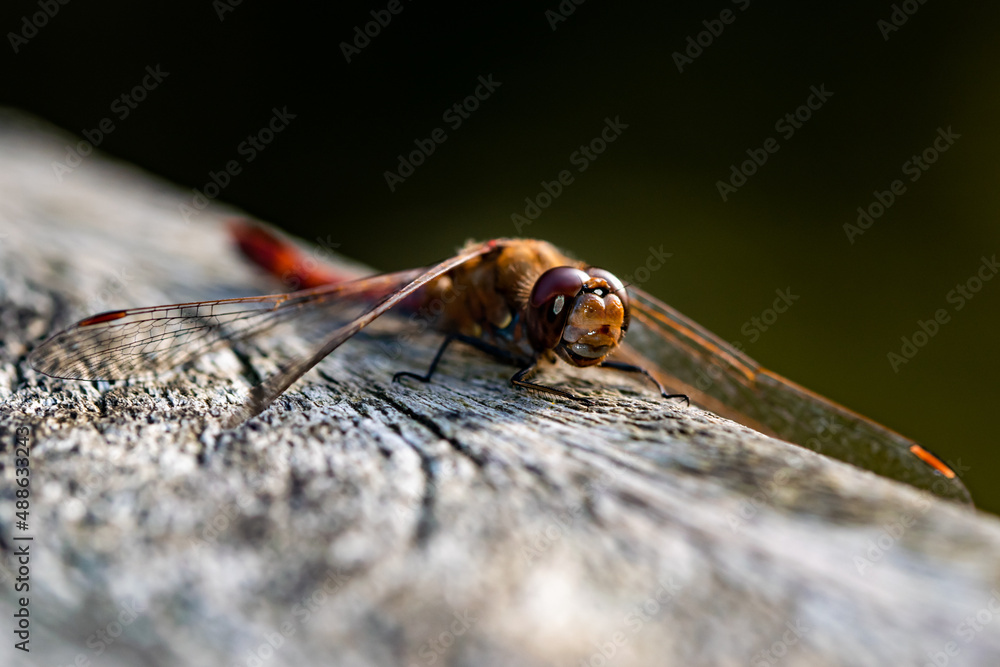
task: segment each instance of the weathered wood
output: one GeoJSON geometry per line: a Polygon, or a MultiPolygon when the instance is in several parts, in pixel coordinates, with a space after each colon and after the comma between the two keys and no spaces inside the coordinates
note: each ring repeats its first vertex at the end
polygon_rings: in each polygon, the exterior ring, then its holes
{"type": "Polygon", "coordinates": [[[12,626],[14,549],[14,429],[27,427],[31,446],[31,654],[16,652],[7,627],[1,654],[20,664],[173,665],[856,665],[995,664],[1000,652],[1000,524],[995,520],[765,436],[706,412],[661,400],[642,381],[609,372],[552,368],[543,377],[596,397],[594,407],[513,392],[506,383],[512,370],[460,346],[449,352],[434,382],[425,386],[391,384],[393,370],[424,370],[440,338],[423,334],[396,356],[377,338],[351,341],[298,383],[267,412],[232,432],[220,429],[219,420],[271,361],[250,345],[240,353],[255,371],[227,350],[152,382],[77,383],[41,377],[27,366],[24,355],[52,329],[99,310],[275,291],[276,285],[233,253],[219,219],[230,212],[215,204],[188,223],[178,209],[191,195],[94,154],[59,181],[52,170],[69,140],[10,115],[0,121],[0,337],[4,493],[0,516],[5,580],[0,598],[4,626],[12,626]]]}

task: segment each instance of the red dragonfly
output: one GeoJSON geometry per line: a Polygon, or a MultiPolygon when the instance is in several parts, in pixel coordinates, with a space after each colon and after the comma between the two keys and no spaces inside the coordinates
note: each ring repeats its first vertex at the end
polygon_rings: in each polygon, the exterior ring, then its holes
{"type": "Polygon", "coordinates": [[[351,280],[324,270],[303,270],[303,257],[292,245],[257,225],[233,222],[232,229],[243,253],[273,273],[292,277],[303,289],[290,293],[110,311],[89,317],[50,337],[29,355],[33,368],[52,377],[80,380],[123,380],[179,366],[222,344],[261,335],[283,322],[299,323],[305,316],[358,304],[361,312],[338,324],[312,352],[299,356],[253,388],[231,422],[233,426],[264,411],[289,386],[339,346],[388,311],[433,314],[433,324],[448,335],[424,375],[401,371],[393,377],[429,381],[449,343],[457,340],[476,347],[520,368],[510,379],[515,387],[554,394],[570,400],[589,400],[569,392],[530,381],[539,363],[560,359],[576,367],[596,366],[644,374],[666,399],[683,399],[761,431],[958,502],[971,504],[971,496],[954,471],[934,454],[911,440],[767,370],[723,340],[634,285],[626,286],[610,272],[573,260],[543,240],[499,239],[466,245],[459,253],[432,266],[351,280]],[[664,385],[684,393],[667,394],[664,385]]]}

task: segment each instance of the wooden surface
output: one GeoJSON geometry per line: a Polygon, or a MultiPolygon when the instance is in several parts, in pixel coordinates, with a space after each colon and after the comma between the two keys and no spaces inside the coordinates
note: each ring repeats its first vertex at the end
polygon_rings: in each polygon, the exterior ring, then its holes
{"type": "Polygon", "coordinates": [[[382,334],[349,342],[298,383],[267,412],[230,432],[218,423],[253,379],[274,366],[264,349],[217,352],[189,367],[147,382],[79,383],[41,377],[27,366],[24,355],[53,329],[100,310],[279,291],[281,287],[239,259],[219,221],[232,212],[215,203],[187,223],[178,209],[192,194],[93,154],[59,182],[51,168],[70,140],[8,114],[0,118],[0,376],[3,494],[0,506],[2,664],[49,665],[653,665],[997,665],[1000,657],[1000,524],[995,520],[759,434],[693,407],[662,401],[642,382],[620,374],[562,368],[545,370],[544,379],[596,398],[594,407],[513,392],[506,384],[512,370],[460,345],[449,351],[432,385],[391,384],[394,370],[424,370],[440,339],[427,333],[394,354],[391,323],[382,334]],[[17,427],[27,427],[31,446],[31,653],[14,651],[12,635],[14,525],[12,444],[17,427]]]}

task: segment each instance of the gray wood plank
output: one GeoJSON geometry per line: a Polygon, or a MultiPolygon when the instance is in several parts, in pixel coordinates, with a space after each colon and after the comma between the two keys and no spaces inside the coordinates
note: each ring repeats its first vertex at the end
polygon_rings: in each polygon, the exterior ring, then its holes
{"type": "Polygon", "coordinates": [[[13,628],[15,551],[13,446],[17,428],[27,429],[31,450],[31,653],[16,651],[7,628],[1,652],[16,664],[173,665],[783,665],[996,664],[1000,652],[999,525],[995,517],[967,510],[769,437],[701,410],[663,401],[642,382],[613,372],[547,368],[544,379],[595,396],[594,407],[514,392],[506,384],[512,370],[460,345],[449,351],[434,382],[423,387],[390,383],[394,370],[424,370],[441,338],[420,334],[398,354],[385,352],[397,325],[387,322],[382,333],[346,343],[259,417],[230,432],[218,425],[258,373],[274,367],[268,347],[244,346],[241,357],[226,349],[153,381],[82,383],[43,378],[28,367],[24,355],[52,329],[103,309],[275,292],[278,286],[233,253],[222,219],[237,212],[216,203],[187,222],[178,209],[192,194],[94,153],[59,181],[52,167],[73,140],[20,115],[0,117],[0,430],[3,452],[0,543],[3,553],[1,614],[13,628]]]}

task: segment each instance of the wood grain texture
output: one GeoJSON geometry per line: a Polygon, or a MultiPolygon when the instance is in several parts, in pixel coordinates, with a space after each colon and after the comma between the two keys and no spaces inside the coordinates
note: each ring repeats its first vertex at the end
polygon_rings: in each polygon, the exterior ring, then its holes
{"type": "Polygon", "coordinates": [[[4,569],[0,608],[7,627],[13,612],[13,440],[18,426],[31,431],[32,653],[17,652],[5,626],[2,664],[70,665],[81,656],[95,665],[852,665],[952,664],[994,665],[1000,653],[1000,525],[995,520],[773,439],[693,407],[663,401],[640,380],[596,369],[546,368],[544,380],[593,397],[594,407],[514,392],[506,384],[512,370],[460,345],[449,351],[433,384],[391,384],[394,370],[424,370],[441,338],[427,332],[397,350],[394,323],[335,352],[259,417],[229,432],[219,420],[274,362],[267,348],[250,345],[217,353],[151,382],[79,383],[41,377],[27,366],[24,355],[53,329],[100,310],[272,292],[281,288],[233,253],[221,219],[234,212],[215,203],[188,222],[178,212],[192,194],[94,154],[59,181],[51,168],[71,139],[9,112],[0,118],[0,376],[3,490],[0,519],[4,569]]]}

